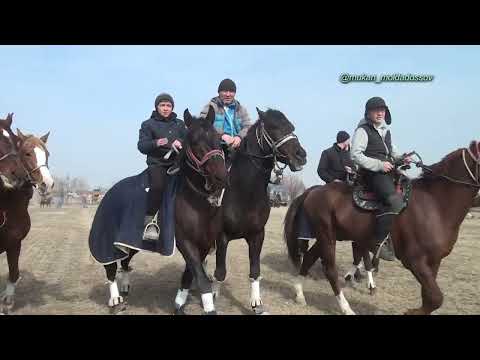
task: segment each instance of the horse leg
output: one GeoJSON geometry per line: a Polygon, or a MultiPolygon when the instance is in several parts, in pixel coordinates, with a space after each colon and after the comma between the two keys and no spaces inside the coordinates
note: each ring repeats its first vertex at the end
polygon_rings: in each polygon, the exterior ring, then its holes
{"type": "Polygon", "coordinates": [[[440,308],[443,302],[443,295],[436,281],[436,278],[440,264],[440,260],[428,263],[424,261],[416,263],[410,266],[410,270],[422,286],[422,307],[415,309],[409,309],[404,315],[428,315],[439,308],[440,308]]]}
{"type": "Polygon", "coordinates": [[[113,262],[113,263],[105,265],[104,266],[109,285],[110,295],[109,302],[108,300],[108,305],[111,309],[111,313],[115,314],[126,309],[125,304],[123,304],[124,301],[122,296],[120,295],[116,279],[117,269],[117,262],[113,262]]]}
{"type": "Polygon", "coordinates": [[[260,256],[263,244],[265,233],[263,229],[262,231],[254,235],[250,235],[246,237],[249,248],[250,273],[249,278],[251,283],[250,302],[253,312],[257,315],[262,315],[267,314],[264,308],[263,303],[261,299],[260,292],[260,282],[261,278],[260,273],[260,256]]]}
{"type": "Polygon", "coordinates": [[[203,308],[206,315],[215,315],[216,313],[213,301],[212,287],[211,282],[206,273],[202,263],[208,253],[208,250],[201,253],[199,249],[195,245],[188,241],[178,239],[177,246],[179,250],[184,258],[186,265],[192,272],[197,284],[201,297],[203,308]]]}
{"type": "Polygon", "coordinates": [[[370,295],[374,295],[376,291],[376,286],[373,277],[373,266],[368,247],[367,247],[360,251],[364,254],[362,256],[365,267],[365,269],[367,272],[368,281],[367,282],[367,288],[369,291],[370,295]]]}
{"type": "Polygon", "coordinates": [[[323,266],[323,271],[331,286],[335,296],[343,314],[348,315],[355,315],[339,286],[338,278],[338,274],[335,261],[336,239],[335,235],[330,231],[326,230],[329,235],[328,237],[323,233],[317,235],[318,242],[323,266]]]}
{"type": "Polygon", "coordinates": [[[213,294],[215,298],[218,298],[220,294],[220,290],[221,284],[225,281],[226,275],[226,258],[228,243],[229,241],[226,235],[223,232],[216,244],[217,245],[216,254],[216,267],[214,272],[213,285],[212,283],[213,289],[213,294]]]}
{"type": "Polygon", "coordinates": [[[184,308],[187,301],[190,288],[192,284],[193,278],[193,273],[186,264],[184,272],[182,276],[181,285],[180,289],[178,289],[177,294],[175,300],[175,315],[185,315],[184,308]]]}
{"type": "Polygon", "coordinates": [[[303,286],[306,278],[308,275],[310,269],[318,259],[320,256],[320,246],[317,240],[311,248],[304,253],[300,270],[299,274],[294,284],[296,295],[295,301],[301,305],[307,305],[303,290],[303,286]]]}
{"type": "Polygon", "coordinates": [[[363,279],[363,275],[362,275],[360,270],[361,268],[362,254],[359,250],[357,243],[352,241],[352,246],[353,264],[352,268],[345,274],[344,279],[347,283],[353,286],[354,282],[353,281],[354,279],[359,282],[363,279]]]}
{"type": "Polygon", "coordinates": [[[138,250],[130,249],[128,257],[125,259],[121,260],[121,267],[118,272],[117,278],[119,286],[120,294],[124,299],[125,301],[129,294],[130,288],[130,273],[133,269],[129,265],[134,255],[138,253],[138,250]]]}
{"type": "Polygon", "coordinates": [[[2,309],[1,307],[0,312],[6,314],[13,309],[14,304],[15,290],[17,284],[20,277],[19,273],[19,269],[18,262],[20,254],[21,246],[21,241],[19,240],[14,247],[10,248],[6,250],[7,256],[7,260],[9,268],[9,278],[8,278],[5,291],[1,294],[2,309]]]}

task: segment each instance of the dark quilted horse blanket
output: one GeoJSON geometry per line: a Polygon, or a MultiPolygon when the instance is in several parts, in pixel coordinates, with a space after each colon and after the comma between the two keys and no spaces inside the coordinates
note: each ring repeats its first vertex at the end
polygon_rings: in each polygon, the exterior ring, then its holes
{"type": "Polygon", "coordinates": [[[142,240],[144,228],[144,219],[147,203],[147,190],[149,186],[147,169],[138,175],[126,178],[115,184],[104,196],[96,212],[89,235],[89,245],[92,256],[100,263],[105,265],[126,258],[129,252],[129,248],[139,250],[155,252],[165,256],[170,256],[174,254],[175,246],[175,194],[180,182],[179,176],[169,176],[163,199],[162,207],[163,211],[162,219],[157,219],[161,234],[159,241],[151,242],[142,240]]]}

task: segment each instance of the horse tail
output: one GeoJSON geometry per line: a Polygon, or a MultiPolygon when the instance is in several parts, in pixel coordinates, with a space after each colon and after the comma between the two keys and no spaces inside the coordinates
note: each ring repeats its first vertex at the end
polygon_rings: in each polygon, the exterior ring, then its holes
{"type": "Polygon", "coordinates": [[[296,220],[297,214],[301,206],[303,206],[304,200],[308,194],[311,190],[311,188],[303,193],[292,201],[287,211],[284,222],[284,239],[287,247],[288,255],[291,261],[297,270],[300,268],[302,259],[299,239],[298,238],[298,228],[296,220]]]}

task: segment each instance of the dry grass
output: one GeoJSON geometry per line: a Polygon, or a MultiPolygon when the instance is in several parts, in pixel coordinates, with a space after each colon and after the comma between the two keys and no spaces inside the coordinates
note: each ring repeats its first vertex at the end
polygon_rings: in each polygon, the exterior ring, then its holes
{"type": "MultiPolygon", "coordinates": [[[[24,241],[20,261],[22,279],[17,289],[15,314],[109,314],[106,304],[108,293],[103,267],[90,258],[88,246],[88,234],[95,208],[68,207],[61,209],[42,209],[33,206],[30,211],[32,219],[32,230],[24,241]]],[[[267,226],[265,243],[262,254],[262,297],[270,314],[339,314],[339,310],[329,284],[323,276],[320,263],[315,264],[311,272],[318,280],[308,279],[304,287],[308,306],[300,306],[293,301],[294,292],[291,286],[292,276],[282,237],[282,223],[286,208],[274,208],[267,226]]],[[[464,221],[459,239],[452,253],[442,263],[439,274],[439,284],[445,295],[444,305],[436,314],[480,314],[479,286],[480,278],[480,242],[478,236],[480,225],[480,216],[464,221]]],[[[184,264],[181,256],[177,251],[174,257],[168,258],[148,253],[139,254],[133,259],[132,288],[127,314],[170,314],[184,264]]],[[[378,288],[375,296],[369,296],[365,282],[354,288],[347,287],[344,292],[352,307],[358,314],[401,314],[408,308],[420,305],[420,288],[411,273],[396,263],[381,263],[381,272],[375,278],[378,288]]],[[[230,244],[228,252],[228,276],[216,305],[219,314],[250,314],[249,301],[249,280],[248,249],[244,240],[237,240],[230,244]]],[[[351,263],[351,243],[338,243],[337,260],[339,272],[343,275],[351,263]]],[[[192,314],[201,314],[200,299],[195,295],[190,298],[186,311],[192,314]]],[[[7,275],[6,255],[1,255],[0,260],[0,287],[4,287],[7,275]]],[[[210,256],[208,267],[211,273],[216,259],[210,256]]]]}

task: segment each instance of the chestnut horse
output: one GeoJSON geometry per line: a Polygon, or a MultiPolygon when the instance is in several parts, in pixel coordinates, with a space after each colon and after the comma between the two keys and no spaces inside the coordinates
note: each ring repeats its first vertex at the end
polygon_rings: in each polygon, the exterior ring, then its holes
{"type": "Polygon", "coordinates": [[[24,135],[17,129],[18,136],[11,131],[12,114],[9,114],[6,120],[0,121],[0,125],[2,137],[7,138],[11,145],[9,159],[14,159],[17,165],[15,169],[10,169],[11,173],[4,173],[3,164],[0,160],[0,170],[3,184],[0,190],[0,253],[6,252],[9,269],[9,276],[5,290],[0,296],[0,312],[6,313],[12,309],[14,304],[15,287],[19,279],[19,272],[18,263],[21,247],[21,242],[26,236],[30,229],[30,217],[28,213],[28,205],[33,193],[33,186],[40,185],[48,189],[53,188],[53,180],[48,168],[48,160],[49,154],[45,144],[49,133],[40,138],[30,135],[24,135]],[[14,183],[6,186],[4,177],[8,177],[12,173],[16,178],[14,183]]]}
{"type": "MultiPolygon", "coordinates": [[[[412,181],[412,190],[408,207],[396,217],[392,228],[391,237],[396,256],[407,269],[411,271],[421,286],[422,305],[418,308],[409,310],[405,314],[429,314],[442,306],[443,296],[436,280],[441,260],[448,256],[457,240],[460,226],[471,206],[480,186],[480,144],[474,140],[468,147],[454,151],[432,166],[424,166],[421,161],[416,164],[423,169],[422,175],[412,181]]],[[[353,204],[351,187],[342,183],[333,183],[308,190],[291,204],[285,220],[284,233],[290,259],[300,270],[300,279],[307,275],[309,269],[320,256],[324,273],[330,283],[341,309],[344,314],[354,314],[339,285],[335,259],[336,240],[350,240],[355,241],[361,252],[368,250],[373,238],[374,214],[358,208],[353,204]],[[300,208],[303,208],[308,221],[315,234],[317,241],[304,255],[302,260],[300,248],[302,240],[297,239],[295,216],[300,208]]],[[[295,285],[298,299],[304,299],[302,281],[295,285]]]]}

